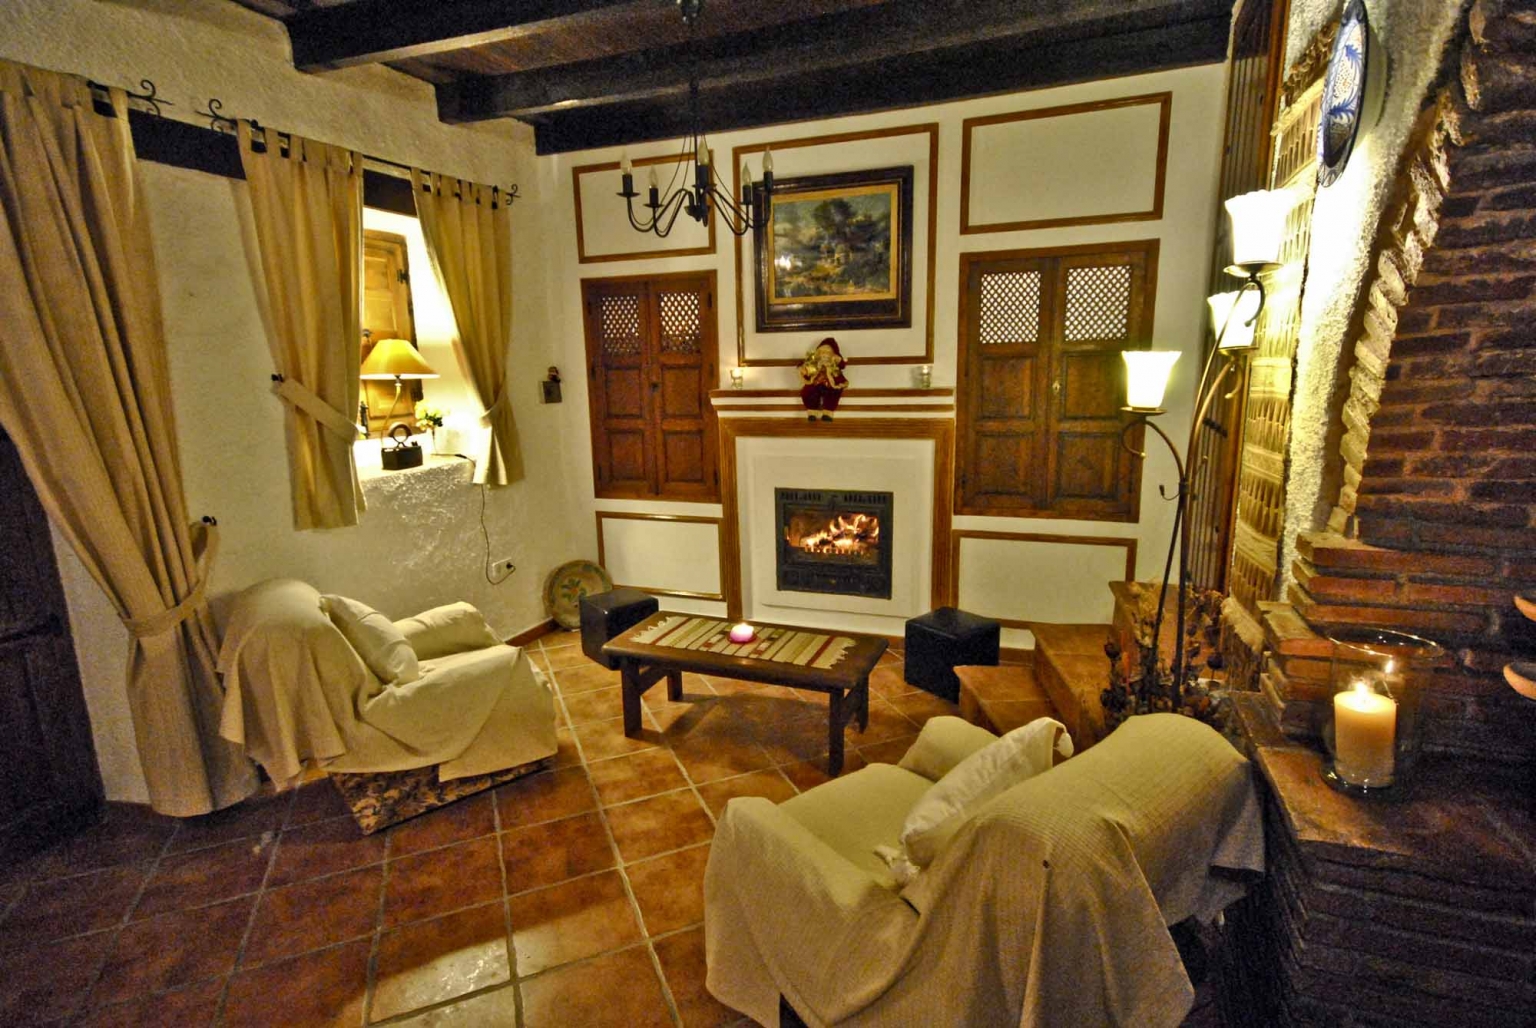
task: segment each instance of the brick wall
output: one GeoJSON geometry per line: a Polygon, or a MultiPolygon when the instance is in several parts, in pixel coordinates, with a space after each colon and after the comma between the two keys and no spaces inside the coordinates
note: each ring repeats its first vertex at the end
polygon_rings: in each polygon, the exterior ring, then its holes
{"type": "Polygon", "coordinates": [[[1378,252],[1354,348],[1350,394],[1343,408],[1342,487],[1327,530],[1300,539],[1290,600],[1305,625],[1265,616],[1272,647],[1264,685],[1277,705],[1301,704],[1285,718],[1299,727],[1318,696],[1304,636],[1337,623],[1394,627],[1429,636],[1453,649],[1458,667],[1442,675],[1427,703],[1427,742],[1440,748],[1504,759],[1536,760],[1536,708],[1504,684],[1500,669],[1511,657],[1536,655],[1536,629],[1513,610],[1512,594],[1536,591],[1536,2],[1479,0],[1471,7],[1457,74],[1427,107],[1418,124],[1376,243],[1378,252]]]}

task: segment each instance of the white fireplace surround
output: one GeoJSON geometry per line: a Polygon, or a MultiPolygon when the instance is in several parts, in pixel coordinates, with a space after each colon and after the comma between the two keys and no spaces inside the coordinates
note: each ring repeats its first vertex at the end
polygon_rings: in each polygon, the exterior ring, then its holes
{"type": "Polygon", "coordinates": [[[825,438],[741,436],[736,441],[743,611],[749,619],[895,635],[902,634],[905,620],[929,610],[933,561],[934,441],[930,439],[853,438],[829,435],[825,438]],[[892,596],[888,599],[778,590],[775,569],[778,528],[775,507],[775,488],[829,489],[891,492],[893,496],[890,542],[892,546],[892,596]]]}

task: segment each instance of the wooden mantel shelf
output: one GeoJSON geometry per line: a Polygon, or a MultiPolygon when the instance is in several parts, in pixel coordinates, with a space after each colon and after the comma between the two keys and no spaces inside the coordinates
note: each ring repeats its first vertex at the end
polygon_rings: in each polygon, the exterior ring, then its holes
{"type": "MultiPolygon", "coordinates": [[[[954,397],[954,388],[868,388],[862,389],[850,387],[843,394],[845,399],[884,398],[909,398],[930,397],[943,398],[954,397]]],[[[726,399],[734,397],[749,398],[792,398],[798,400],[801,391],[792,388],[776,389],[739,389],[726,388],[710,390],[710,399],[726,399]]]]}

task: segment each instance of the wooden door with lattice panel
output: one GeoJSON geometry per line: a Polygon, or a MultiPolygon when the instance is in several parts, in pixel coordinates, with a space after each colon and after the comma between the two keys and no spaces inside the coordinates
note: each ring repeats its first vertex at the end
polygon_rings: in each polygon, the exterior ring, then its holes
{"type": "Polygon", "coordinates": [[[596,495],[603,498],[659,498],[712,501],[718,499],[716,421],[708,393],[716,380],[717,344],[714,272],[582,280],[589,378],[589,395],[596,495]]]}
{"type": "Polygon", "coordinates": [[[1150,338],[1148,268],[1155,265],[1158,244],[1154,241],[1133,250],[1066,255],[1059,259],[1056,342],[1052,355],[1046,429],[1050,441],[1045,478],[1045,505],[1057,516],[1109,520],[1133,520],[1137,513],[1136,464],[1121,441],[1124,367],[1120,351],[1141,346],[1150,338]]]}
{"type": "Polygon", "coordinates": [[[652,283],[655,324],[656,354],[653,381],[658,495],[682,499],[717,499],[715,422],[708,392],[716,379],[717,344],[713,273],[682,277],[669,277],[652,283]]]}
{"type": "Polygon", "coordinates": [[[1144,345],[1151,332],[1157,241],[1133,243],[964,255],[958,414],[961,429],[956,480],[956,513],[1133,521],[1138,513],[1138,468],[1121,444],[1121,350],[1144,345]]]}
{"type": "Polygon", "coordinates": [[[963,326],[964,352],[958,389],[961,421],[957,511],[967,513],[998,513],[1039,507],[1044,503],[1043,479],[1034,472],[1043,462],[1046,435],[1041,397],[1048,379],[1048,330],[1054,319],[1049,308],[1056,294],[1050,286],[1052,263],[1049,259],[1004,259],[970,262],[964,275],[963,326]]]}
{"type": "MultiPolygon", "coordinates": [[[[376,230],[364,230],[363,268],[361,360],[366,360],[375,345],[386,338],[401,338],[415,342],[406,239],[402,235],[376,230]]],[[[376,437],[382,435],[392,423],[403,422],[415,430],[414,404],[423,397],[421,381],[405,381],[397,403],[394,382],[361,380],[360,401],[367,405],[369,434],[376,437]]]]}

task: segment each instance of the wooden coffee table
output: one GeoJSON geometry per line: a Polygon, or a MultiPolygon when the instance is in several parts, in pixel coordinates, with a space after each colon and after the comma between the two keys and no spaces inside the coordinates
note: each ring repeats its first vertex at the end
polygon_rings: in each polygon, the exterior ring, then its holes
{"type": "Polygon", "coordinates": [[[774,628],[800,632],[815,631],[854,641],[832,667],[827,668],[638,642],[634,638],[676,614],[660,611],[608,642],[602,651],[620,662],[625,735],[636,736],[641,730],[641,695],[659,680],[666,677],[668,699],[675,701],[682,699],[681,678],[686,671],[827,693],[829,697],[828,773],[835,777],[842,769],[844,757],[844,729],[856,717],[860,731],[867,729],[869,705],[868,677],[889,645],[884,637],[840,631],[834,632],[752,622],[759,633],[774,628]]]}

